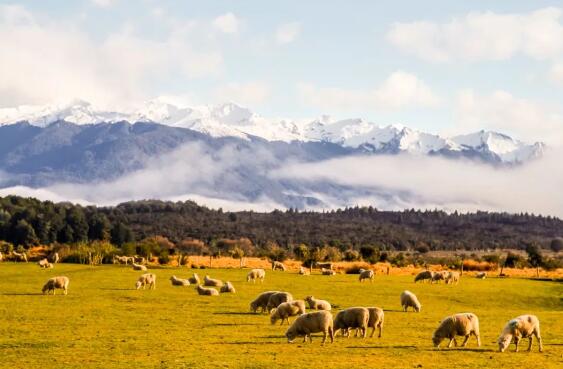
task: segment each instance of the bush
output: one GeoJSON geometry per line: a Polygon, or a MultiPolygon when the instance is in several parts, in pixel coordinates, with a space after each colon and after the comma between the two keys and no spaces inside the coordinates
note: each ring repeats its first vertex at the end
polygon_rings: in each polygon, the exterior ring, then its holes
{"type": "Polygon", "coordinates": [[[158,260],[160,264],[168,264],[170,260],[169,252],[166,250],[162,250],[159,255],[158,260]]]}
{"type": "Polygon", "coordinates": [[[563,239],[561,238],[556,238],[551,241],[550,246],[551,250],[557,253],[563,250],[563,239]]]}
{"type": "Polygon", "coordinates": [[[369,265],[368,265],[364,263],[355,263],[355,264],[345,267],[344,270],[345,274],[360,274],[360,269],[369,269],[369,265]]]}
{"type": "Polygon", "coordinates": [[[346,250],[343,255],[343,260],[348,261],[355,261],[360,260],[361,256],[359,252],[355,250],[351,249],[347,250],[346,250]]]}
{"type": "Polygon", "coordinates": [[[416,251],[422,254],[425,254],[429,252],[430,250],[430,248],[429,247],[425,245],[422,245],[418,247],[417,246],[416,251]]]}

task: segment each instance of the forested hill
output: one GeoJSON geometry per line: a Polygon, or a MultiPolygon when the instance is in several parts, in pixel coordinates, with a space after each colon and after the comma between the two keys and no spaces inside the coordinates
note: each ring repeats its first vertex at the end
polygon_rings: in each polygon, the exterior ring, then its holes
{"type": "Polygon", "coordinates": [[[146,201],[127,202],[114,207],[85,207],[68,203],[57,203],[13,196],[0,198],[0,239],[18,245],[28,246],[36,244],[71,243],[91,240],[108,239],[118,245],[134,240],[141,240],[149,236],[161,235],[176,243],[189,239],[198,239],[210,245],[215,240],[226,238],[234,239],[244,237],[250,239],[254,245],[260,247],[272,241],[285,248],[303,243],[311,247],[329,245],[343,248],[369,246],[390,250],[403,250],[424,247],[434,250],[501,248],[522,248],[531,242],[537,242],[546,248],[553,239],[563,235],[563,221],[557,218],[532,215],[482,212],[467,214],[450,214],[440,211],[420,211],[408,210],[400,212],[380,211],[371,207],[360,207],[324,212],[273,211],[269,213],[245,212],[224,212],[220,209],[212,210],[190,201],[180,202],[146,201]]]}

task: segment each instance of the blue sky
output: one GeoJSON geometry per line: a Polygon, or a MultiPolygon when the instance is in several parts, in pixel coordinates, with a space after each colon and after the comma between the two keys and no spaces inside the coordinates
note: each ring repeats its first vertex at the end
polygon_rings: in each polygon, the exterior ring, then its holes
{"type": "Polygon", "coordinates": [[[563,115],[560,104],[563,88],[563,7],[555,1],[473,1],[469,2],[449,1],[167,1],[85,0],[78,1],[0,1],[0,51],[11,56],[0,64],[0,107],[28,104],[42,104],[61,99],[80,98],[102,105],[126,105],[163,95],[173,95],[195,104],[215,103],[230,100],[242,104],[267,117],[307,118],[327,114],[339,118],[362,117],[380,124],[401,123],[413,128],[440,133],[470,132],[481,128],[502,131],[529,141],[540,140],[558,144],[563,142],[563,115]]]}

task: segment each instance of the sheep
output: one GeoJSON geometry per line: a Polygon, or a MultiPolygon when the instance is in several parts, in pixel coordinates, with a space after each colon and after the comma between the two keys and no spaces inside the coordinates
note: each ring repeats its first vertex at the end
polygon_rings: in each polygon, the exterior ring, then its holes
{"type": "Polygon", "coordinates": [[[126,264],[126,265],[131,261],[132,263],[133,259],[134,258],[126,256],[122,256],[114,255],[112,260],[113,264],[126,264]]]}
{"type": "Polygon", "coordinates": [[[133,258],[133,262],[139,264],[146,264],[146,260],[145,258],[141,256],[135,255],[133,258]]]}
{"type": "Polygon", "coordinates": [[[446,338],[450,339],[447,348],[451,347],[452,341],[457,346],[456,336],[464,336],[465,338],[461,346],[461,347],[465,347],[469,338],[472,334],[476,337],[478,348],[481,344],[479,330],[479,321],[477,316],[472,313],[460,313],[447,317],[443,320],[433,334],[432,340],[435,347],[439,347],[440,343],[446,338]]]}
{"type": "Polygon", "coordinates": [[[223,286],[223,282],[221,280],[215,279],[210,278],[207,274],[204,278],[204,286],[208,286],[221,287],[223,286]]]}
{"type": "Polygon", "coordinates": [[[301,266],[299,270],[299,274],[302,275],[310,275],[310,270],[301,266]]]}
{"type": "Polygon", "coordinates": [[[401,293],[400,297],[401,305],[403,308],[403,312],[407,312],[408,307],[412,307],[416,312],[420,312],[422,306],[415,295],[411,292],[407,290],[406,290],[401,293]]]}
{"type": "Polygon", "coordinates": [[[321,274],[324,275],[330,275],[328,276],[336,275],[336,272],[334,270],[330,269],[323,269],[325,268],[321,269],[321,274]]]}
{"type": "Polygon", "coordinates": [[[266,311],[271,311],[271,309],[276,308],[282,303],[287,302],[293,301],[293,296],[288,292],[278,292],[273,294],[269,297],[268,302],[266,307],[266,311]]]}
{"type": "Polygon", "coordinates": [[[37,264],[42,268],[46,268],[48,266],[49,262],[47,258],[42,258],[44,259],[39,260],[37,264]]]}
{"type": "Polygon", "coordinates": [[[199,284],[200,280],[199,276],[197,275],[199,274],[193,273],[193,276],[188,279],[191,284],[199,284]]]}
{"type": "Polygon", "coordinates": [[[430,282],[433,280],[434,272],[426,270],[424,271],[422,271],[416,275],[414,282],[429,280],[430,282]]]}
{"type": "Polygon", "coordinates": [[[372,282],[373,282],[375,274],[373,270],[368,270],[360,269],[359,281],[361,282],[368,279],[372,282]]]}
{"type": "Polygon", "coordinates": [[[487,277],[487,273],[485,272],[479,272],[476,274],[476,278],[481,279],[485,279],[487,277]]]}
{"type": "Polygon", "coordinates": [[[286,271],[286,266],[282,263],[278,261],[272,261],[272,268],[273,272],[275,270],[286,271]]]}
{"type": "Polygon", "coordinates": [[[219,294],[219,292],[214,288],[206,288],[200,285],[197,286],[197,291],[199,295],[210,296],[218,296],[219,294]]]}
{"type": "Polygon", "coordinates": [[[521,315],[511,320],[507,323],[498,339],[499,352],[503,352],[507,349],[511,342],[514,342],[515,346],[515,352],[518,352],[518,344],[522,338],[529,338],[529,343],[527,351],[531,351],[533,336],[535,336],[539,345],[539,352],[543,352],[542,340],[540,332],[540,328],[539,319],[534,315],[521,315]]]}
{"type": "Polygon", "coordinates": [[[25,252],[21,253],[20,253],[13,251],[12,252],[13,256],[15,257],[16,261],[26,262],[27,264],[28,260],[27,256],[25,252]]]}
{"type": "Polygon", "coordinates": [[[342,336],[349,336],[349,329],[360,329],[363,338],[365,338],[370,315],[368,309],[361,307],[354,307],[339,311],[334,319],[333,327],[335,334],[338,330],[342,330],[342,336]]]}
{"type": "Polygon", "coordinates": [[[445,275],[445,279],[444,279],[446,284],[458,284],[460,278],[460,274],[459,272],[451,271],[445,275]]]}
{"type": "Polygon", "coordinates": [[[55,264],[59,262],[60,261],[60,257],[58,253],[59,252],[55,252],[51,255],[50,256],[51,262],[55,264]]]}
{"type": "Polygon", "coordinates": [[[326,341],[327,336],[329,336],[332,344],[334,342],[333,315],[328,311],[318,311],[304,314],[298,317],[288,329],[285,334],[288,340],[288,343],[292,343],[295,338],[302,335],[304,338],[303,342],[306,342],[308,336],[310,342],[312,343],[311,333],[323,332],[324,336],[322,341],[323,345],[326,341]]]}
{"type": "Polygon", "coordinates": [[[376,328],[378,328],[378,338],[381,338],[382,334],[384,319],[384,313],[383,309],[376,307],[368,307],[369,314],[368,327],[372,327],[372,331],[369,338],[373,337],[376,328]]]}
{"type": "Polygon", "coordinates": [[[436,282],[437,283],[442,280],[445,280],[449,272],[447,271],[437,271],[439,272],[434,272],[432,278],[431,283],[432,283],[436,282]]]}
{"type": "Polygon", "coordinates": [[[328,269],[332,270],[333,268],[333,264],[329,262],[325,263],[323,263],[315,262],[315,266],[320,269],[328,269]]]}
{"type": "Polygon", "coordinates": [[[141,275],[136,283],[136,288],[137,290],[141,288],[141,286],[144,290],[147,284],[151,290],[156,288],[156,275],[152,273],[146,273],[141,275]]]}
{"type": "Polygon", "coordinates": [[[170,277],[171,284],[174,286],[188,286],[190,285],[190,281],[188,279],[184,279],[178,278],[174,275],[170,277]]]}
{"type": "Polygon", "coordinates": [[[314,296],[306,296],[305,301],[309,306],[310,309],[321,310],[325,310],[330,311],[331,309],[331,304],[327,301],[325,300],[315,299],[314,296]]]}
{"type": "Polygon", "coordinates": [[[259,307],[261,310],[261,312],[268,311],[266,310],[270,296],[274,294],[280,292],[278,291],[267,291],[258,295],[255,300],[253,300],[250,304],[250,311],[256,313],[259,307]]]}
{"type": "Polygon", "coordinates": [[[232,283],[228,281],[220,288],[220,292],[223,293],[236,293],[236,291],[232,283]]]}
{"type": "Polygon", "coordinates": [[[264,282],[265,274],[266,274],[264,269],[252,269],[247,275],[247,282],[248,282],[252,280],[254,284],[258,278],[262,284],[264,282]]]}
{"type": "Polygon", "coordinates": [[[137,264],[134,262],[133,261],[132,266],[133,270],[140,271],[147,271],[147,267],[144,265],[137,264]]]}
{"type": "Polygon", "coordinates": [[[272,325],[281,319],[280,325],[283,325],[284,320],[286,320],[289,326],[289,317],[303,314],[306,312],[305,307],[305,302],[302,300],[296,300],[292,301],[286,302],[280,304],[277,308],[275,308],[270,311],[270,320],[272,325]]]}
{"type": "Polygon", "coordinates": [[[65,276],[58,276],[48,279],[42,289],[42,293],[45,294],[45,293],[50,294],[51,291],[53,291],[53,295],[55,295],[55,290],[58,289],[62,289],[65,296],[66,294],[67,296],[69,283],[69,278],[65,276]]]}

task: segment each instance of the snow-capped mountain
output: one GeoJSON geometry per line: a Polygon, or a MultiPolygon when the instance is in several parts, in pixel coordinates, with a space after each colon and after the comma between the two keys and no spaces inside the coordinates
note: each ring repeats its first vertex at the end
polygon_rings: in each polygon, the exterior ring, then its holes
{"type": "Polygon", "coordinates": [[[129,111],[110,111],[97,109],[88,102],[77,100],[65,103],[42,106],[27,106],[0,109],[0,126],[25,121],[34,126],[45,127],[54,122],[63,121],[80,125],[85,124],[128,122],[153,122],[173,127],[186,128],[214,137],[233,137],[248,140],[253,136],[269,141],[327,142],[354,149],[360,148],[367,153],[384,153],[439,154],[452,157],[458,156],[478,158],[488,161],[513,164],[523,162],[541,156],[544,148],[542,143],[527,144],[500,133],[485,131],[451,137],[447,137],[413,130],[401,125],[380,126],[374,123],[361,119],[332,120],[328,115],[312,120],[271,119],[262,117],[246,108],[233,103],[192,107],[175,104],[164,98],[157,98],[129,111]]]}

